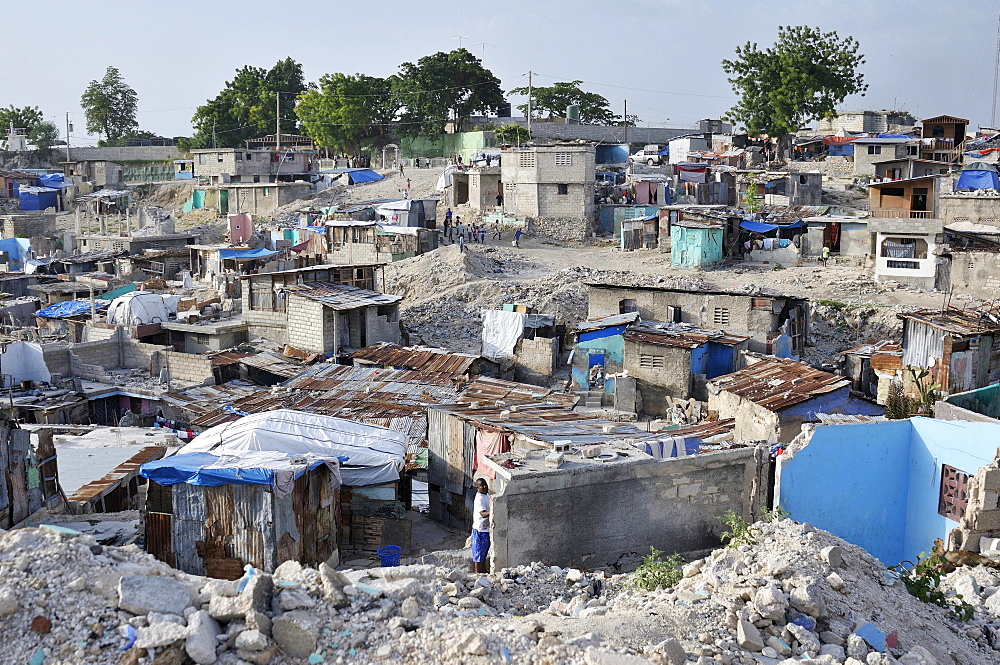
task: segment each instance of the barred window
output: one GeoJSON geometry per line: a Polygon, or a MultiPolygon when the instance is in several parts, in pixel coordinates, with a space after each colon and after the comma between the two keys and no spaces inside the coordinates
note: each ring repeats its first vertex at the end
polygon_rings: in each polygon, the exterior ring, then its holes
{"type": "Polygon", "coordinates": [[[531,168],[535,167],[535,154],[532,152],[528,152],[527,151],[519,153],[519,167],[524,168],[531,168]]]}
{"type": "Polygon", "coordinates": [[[571,153],[555,153],[555,166],[572,166],[572,157],[571,153]]]}
{"type": "Polygon", "coordinates": [[[728,307],[715,307],[713,310],[713,325],[725,326],[730,324],[730,312],[728,307]]]}

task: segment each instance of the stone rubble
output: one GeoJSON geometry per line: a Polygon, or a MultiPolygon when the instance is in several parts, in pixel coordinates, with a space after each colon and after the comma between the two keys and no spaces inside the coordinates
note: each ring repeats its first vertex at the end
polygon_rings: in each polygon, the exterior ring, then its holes
{"type": "Polygon", "coordinates": [[[400,567],[337,571],[323,564],[317,569],[286,561],[272,576],[259,571],[238,582],[205,578],[178,572],[132,546],[95,548],[94,538],[37,528],[0,533],[0,607],[8,637],[3,662],[22,663],[41,651],[44,665],[126,663],[133,665],[347,663],[579,664],[698,665],[933,665],[1000,662],[989,624],[1000,620],[1000,575],[987,568],[959,569],[945,578],[948,594],[961,593],[977,610],[971,622],[959,623],[944,610],[911,597],[898,579],[864,551],[822,531],[786,520],[753,525],[755,544],[718,550],[683,567],[684,578],[673,589],[629,590],[628,574],[533,564],[479,576],[439,563],[453,559],[439,552],[400,567]],[[69,587],[77,579],[87,580],[82,589],[69,587]]]}

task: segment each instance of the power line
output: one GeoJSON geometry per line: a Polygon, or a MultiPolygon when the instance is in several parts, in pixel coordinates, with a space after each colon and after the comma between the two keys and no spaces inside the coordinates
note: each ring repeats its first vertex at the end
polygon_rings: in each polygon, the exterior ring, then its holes
{"type": "MultiPolygon", "coordinates": [[[[712,95],[661,90],[646,89],[619,85],[589,81],[580,81],[589,85],[594,85],[621,89],[654,93],[687,96],[712,98],[723,99],[735,99],[736,95],[719,96],[721,95],[712,95]]],[[[537,75],[565,81],[580,80],[569,77],[556,76],[534,72],[537,75]]]]}

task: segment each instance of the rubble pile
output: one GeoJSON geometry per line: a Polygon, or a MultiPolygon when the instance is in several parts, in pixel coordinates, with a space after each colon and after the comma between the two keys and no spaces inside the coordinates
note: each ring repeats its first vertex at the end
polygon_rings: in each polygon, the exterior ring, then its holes
{"type": "Polygon", "coordinates": [[[454,245],[430,253],[388,265],[385,270],[385,292],[403,296],[400,319],[410,335],[410,343],[445,347],[464,352],[478,352],[481,335],[481,310],[497,309],[506,304],[526,305],[536,312],[555,315],[557,320],[571,324],[587,318],[588,299],[585,281],[636,286],[659,286],[692,289],[711,288],[711,284],[696,276],[643,274],[627,271],[597,270],[585,267],[572,267],[549,273],[524,260],[522,253],[506,249],[488,248],[463,253],[454,245]]]}
{"type": "Polygon", "coordinates": [[[836,303],[832,301],[812,301],[810,305],[809,332],[809,343],[803,361],[814,364],[837,363],[841,354],[848,349],[870,342],[886,339],[899,339],[902,335],[902,322],[897,315],[916,308],[904,305],[890,306],[870,302],[864,303],[836,303]]]}
{"type": "Polygon", "coordinates": [[[181,573],[133,547],[103,547],[92,537],[54,526],[5,532],[0,538],[0,614],[8,629],[3,661],[55,664],[275,663],[481,663],[677,665],[690,661],[705,665],[891,665],[935,665],[998,662],[997,654],[988,643],[986,630],[1000,613],[1000,575],[986,569],[958,570],[947,579],[951,589],[963,591],[978,609],[974,619],[960,624],[943,609],[912,598],[897,577],[867,553],[827,533],[785,519],[752,527],[753,543],[716,551],[683,567],[684,578],[674,589],[628,590],[629,576],[531,564],[478,576],[439,563],[460,561],[428,554],[418,563],[389,568],[338,571],[322,563],[317,569],[286,561],[271,575],[251,569],[239,580],[225,581],[181,573]]]}

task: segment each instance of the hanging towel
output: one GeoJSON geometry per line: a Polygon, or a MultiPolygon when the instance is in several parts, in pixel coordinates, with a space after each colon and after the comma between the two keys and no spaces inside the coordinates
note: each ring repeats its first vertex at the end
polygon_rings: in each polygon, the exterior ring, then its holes
{"type": "Polygon", "coordinates": [[[480,457],[492,455],[511,451],[505,433],[478,429],[476,433],[476,449],[473,469],[491,479],[496,479],[495,471],[490,467],[482,463],[480,457]]]}

